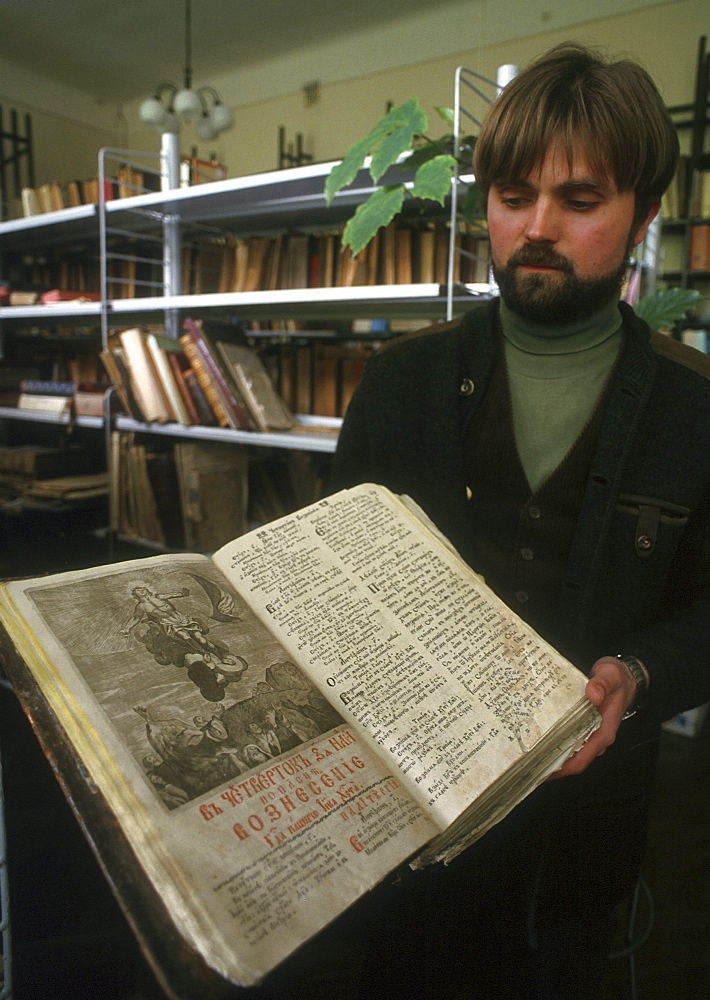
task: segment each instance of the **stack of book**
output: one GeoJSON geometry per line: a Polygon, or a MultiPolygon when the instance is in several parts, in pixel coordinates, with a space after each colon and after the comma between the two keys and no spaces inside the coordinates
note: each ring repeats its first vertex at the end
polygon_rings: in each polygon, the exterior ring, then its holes
{"type": "Polygon", "coordinates": [[[93,456],[80,445],[57,447],[35,445],[0,447],[0,502],[4,507],[19,510],[27,506],[51,509],[63,508],[67,505],[90,501],[107,496],[108,491],[108,478],[106,473],[91,471],[94,465],[93,456]]]}
{"type": "Polygon", "coordinates": [[[16,398],[12,401],[8,398],[7,403],[22,410],[59,416],[104,416],[105,396],[112,386],[104,381],[75,381],[29,378],[20,378],[16,398]]]}
{"type": "Polygon", "coordinates": [[[18,409],[61,416],[68,415],[72,408],[74,394],[76,387],[73,382],[35,379],[22,379],[19,386],[18,409]]]}

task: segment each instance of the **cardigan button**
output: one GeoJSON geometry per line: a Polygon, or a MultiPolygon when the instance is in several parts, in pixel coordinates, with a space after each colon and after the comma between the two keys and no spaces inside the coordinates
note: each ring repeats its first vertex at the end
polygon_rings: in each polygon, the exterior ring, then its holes
{"type": "Polygon", "coordinates": [[[475,389],[475,383],[470,378],[465,378],[461,383],[459,391],[460,395],[469,396],[473,394],[475,389]]]}

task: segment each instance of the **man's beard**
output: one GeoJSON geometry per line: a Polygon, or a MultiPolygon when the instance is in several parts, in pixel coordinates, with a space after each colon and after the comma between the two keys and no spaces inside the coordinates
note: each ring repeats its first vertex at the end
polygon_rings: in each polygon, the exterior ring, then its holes
{"type": "Polygon", "coordinates": [[[492,261],[492,270],[502,298],[508,307],[520,316],[538,323],[557,326],[573,322],[591,316],[612,298],[619,296],[628,265],[625,259],[611,272],[593,278],[579,279],[570,260],[548,247],[530,243],[512,254],[504,268],[492,261]],[[520,272],[519,265],[557,268],[557,275],[520,272]]]}

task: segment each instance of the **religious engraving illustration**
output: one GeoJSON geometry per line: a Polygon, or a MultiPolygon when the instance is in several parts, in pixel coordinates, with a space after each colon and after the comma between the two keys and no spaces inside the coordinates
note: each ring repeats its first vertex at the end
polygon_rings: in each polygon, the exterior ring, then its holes
{"type": "Polygon", "coordinates": [[[241,599],[210,566],[196,573],[193,564],[170,563],[159,566],[146,564],[107,576],[34,590],[31,595],[155,791],[168,809],[173,809],[328,732],[343,721],[241,599]]]}

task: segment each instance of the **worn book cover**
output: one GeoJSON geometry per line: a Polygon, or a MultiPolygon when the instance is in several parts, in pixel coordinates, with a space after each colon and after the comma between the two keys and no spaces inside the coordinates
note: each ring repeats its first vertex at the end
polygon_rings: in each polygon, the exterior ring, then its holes
{"type": "Polygon", "coordinates": [[[247,408],[256,428],[261,431],[290,429],[294,424],[293,416],[274,386],[264,366],[256,352],[249,348],[219,340],[216,345],[225,367],[229,372],[239,393],[247,408]]]}

